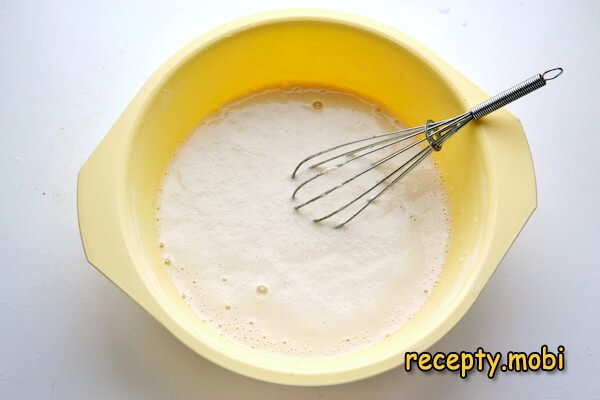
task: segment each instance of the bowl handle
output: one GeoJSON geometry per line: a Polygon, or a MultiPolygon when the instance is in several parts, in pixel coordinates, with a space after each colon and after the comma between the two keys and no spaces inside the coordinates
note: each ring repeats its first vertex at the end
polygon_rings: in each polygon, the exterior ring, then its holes
{"type": "Polygon", "coordinates": [[[124,168],[124,154],[126,135],[130,120],[126,112],[116,123],[79,171],[77,185],[77,205],[80,234],[86,258],[95,268],[137,302],[145,308],[152,307],[154,302],[145,286],[128,250],[125,232],[128,223],[120,209],[119,194],[124,188],[119,179],[124,168]]]}

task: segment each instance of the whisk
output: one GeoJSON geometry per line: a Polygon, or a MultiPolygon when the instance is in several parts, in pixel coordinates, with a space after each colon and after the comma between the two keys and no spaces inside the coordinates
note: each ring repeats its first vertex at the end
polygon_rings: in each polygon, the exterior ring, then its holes
{"type": "Polygon", "coordinates": [[[314,170],[336,160],[343,160],[316,173],[299,184],[292,193],[292,199],[308,184],[328,173],[358,159],[386,149],[392,152],[371,163],[367,168],[347,179],[294,207],[298,210],[321,199],[381,165],[397,157],[410,149],[425,143],[421,150],[387,175],[370,186],[363,192],[338,208],[314,220],[314,222],[320,222],[326,220],[343,211],[368,195],[374,192],[356,212],[335,227],[339,228],[350,222],[391,187],[403,178],[430,154],[434,151],[440,151],[444,143],[457,132],[471,121],[479,119],[504,106],[546,85],[547,81],[555,79],[564,72],[562,68],[554,68],[532,77],[512,87],[463,113],[455,117],[437,122],[428,119],[424,125],[411,128],[393,131],[337,145],[318,152],[305,158],[297,165],[292,174],[292,179],[295,178],[301,166],[311,160],[351,145],[359,146],[330,156],[307,167],[314,170]],[[396,150],[393,150],[396,145],[403,146],[396,150]]]}

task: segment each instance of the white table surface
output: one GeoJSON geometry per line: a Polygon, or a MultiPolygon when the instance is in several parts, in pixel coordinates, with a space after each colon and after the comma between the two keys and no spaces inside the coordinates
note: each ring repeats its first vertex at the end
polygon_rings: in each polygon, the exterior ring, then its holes
{"type": "Polygon", "coordinates": [[[599,76],[600,52],[600,1],[512,1],[461,2],[305,1],[302,6],[341,9],[377,19],[399,28],[428,46],[491,94],[548,67],[563,66],[566,73],[543,90],[510,106],[525,127],[534,158],[540,205],[472,309],[432,351],[475,350],[478,345],[490,351],[536,351],[542,344],[566,346],[567,370],[553,373],[501,374],[491,381],[478,372],[463,381],[452,373],[405,373],[401,367],[361,382],[322,388],[300,388],[263,383],[226,371],[190,351],[86,262],[82,251],[76,219],[76,172],[150,74],[173,52],[201,33],[235,17],[269,9],[299,6],[287,1],[228,2],[224,1],[142,1],[82,2],[58,0],[43,2],[4,0],[0,6],[0,131],[3,139],[0,149],[0,169],[4,186],[0,206],[2,263],[0,281],[0,399],[111,399],[115,398],[308,399],[489,398],[600,399],[600,209],[600,136],[596,121],[600,115],[599,76]]]}

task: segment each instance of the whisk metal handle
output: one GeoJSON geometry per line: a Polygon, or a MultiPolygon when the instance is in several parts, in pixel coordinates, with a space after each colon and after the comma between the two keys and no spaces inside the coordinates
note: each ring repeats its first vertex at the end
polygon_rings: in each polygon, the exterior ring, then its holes
{"type": "Polygon", "coordinates": [[[512,87],[497,95],[478,105],[473,107],[469,110],[474,119],[478,119],[514,101],[546,85],[547,81],[557,78],[563,72],[563,68],[555,68],[534,76],[512,87]]]}

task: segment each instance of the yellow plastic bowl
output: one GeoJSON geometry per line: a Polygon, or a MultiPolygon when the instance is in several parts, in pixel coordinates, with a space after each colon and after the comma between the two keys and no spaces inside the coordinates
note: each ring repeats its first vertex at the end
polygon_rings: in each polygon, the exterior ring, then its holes
{"type": "Polygon", "coordinates": [[[181,300],[161,262],[157,240],[155,213],[158,189],[169,161],[179,144],[205,116],[233,99],[264,88],[291,85],[330,86],[357,93],[384,105],[409,125],[421,125],[428,119],[442,119],[461,113],[487,96],[456,71],[417,42],[386,26],[357,17],[333,12],[295,10],[268,13],[239,20],[205,34],[175,54],[149,79],[81,169],[78,178],[78,215],[83,244],[88,261],[151,314],[180,340],[200,355],[226,368],[257,379],[295,385],[321,385],[348,382],[376,374],[402,364],[405,351],[423,351],[443,336],[465,313],[475,300],[536,206],[535,177],[529,148],[519,121],[505,110],[500,110],[461,131],[436,154],[449,193],[452,231],[447,261],[437,285],[430,298],[412,320],[389,338],[362,351],[334,359],[298,360],[264,354],[228,340],[203,323],[181,300]]]}

